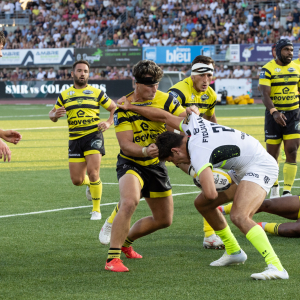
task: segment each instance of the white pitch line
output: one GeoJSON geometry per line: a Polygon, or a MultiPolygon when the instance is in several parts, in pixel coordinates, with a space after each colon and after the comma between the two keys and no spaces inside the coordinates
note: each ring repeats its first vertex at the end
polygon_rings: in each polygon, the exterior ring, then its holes
{"type": "Polygon", "coordinates": [[[56,126],[54,127],[44,127],[28,128],[17,128],[13,130],[37,130],[52,129],[66,129],[69,127],[65,126],[56,126]]]}
{"type": "MultiPolygon", "coordinates": [[[[5,218],[18,216],[31,215],[46,213],[61,211],[68,210],[72,210],[76,209],[92,207],[92,205],[90,205],[86,206],[70,207],[57,209],[41,211],[25,213],[16,214],[6,215],[0,216],[0,218],[5,218]]],[[[192,194],[199,194],[200,192],[201,191],[196,191],[194,192],[182,193],[174,194],[171,196],[176,196],[192,194]]],[[[101,204],[101,206],[115,205],[119,202],[112,202],[114,203],[109,203],[101,204]]],[[[142,198],[140,201],[144,201],[146,199],[142,198]]]]}

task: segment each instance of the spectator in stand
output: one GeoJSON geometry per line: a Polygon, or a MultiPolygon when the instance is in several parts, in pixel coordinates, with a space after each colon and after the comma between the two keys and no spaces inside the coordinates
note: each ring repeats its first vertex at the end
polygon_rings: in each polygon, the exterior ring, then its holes
{"type": "Polygon", "coordinates": [[[43,68],[39,68],[38,71],[39,71],[36,77],[37,80],[43,80],[44,79],[44,75],[47,73],[41,69],[43,68]]]}
{"type": "Polygon", "coordinates": [[[248,65],[244,65],[246,66],[243,66],[243,77],[246,78],[251,78],[251,74],[252,75],[250,67],[248,65]]]}
{"type": "Polygon", "coordinates": [[[53,69],[54,68],[50,68],[49,73],[48,71],[47,78],[50,79],[55,79],[56,78],[56,74],[53,69]]]}
{"type": "Polygon", "coordinates": [[[237,65],[234,71],[233,72],[234,78],[239,78],[243,77],[244,73],[245,72],[241,69],[240,65],[237,65]]]}
{"type": "Polygon", "coordinates": [[[254,79],[258,79],[259,78],[258,73],[258,69],[254,66],[252,66],[251,73],[251,78],[254,79]]]}
{"type": "Polygon", "coordinates": [[[59,69],[56,75],[55,79],[58,80],[62,80],[63,76],[63,71],[59,69]]]}
{"type": "Polygon", "coordinates": [[[67,68],[66,70],[65,68],[64,73],[62,77],[63,80],[70,80],[71,78],[71,76],[67,68]]]}

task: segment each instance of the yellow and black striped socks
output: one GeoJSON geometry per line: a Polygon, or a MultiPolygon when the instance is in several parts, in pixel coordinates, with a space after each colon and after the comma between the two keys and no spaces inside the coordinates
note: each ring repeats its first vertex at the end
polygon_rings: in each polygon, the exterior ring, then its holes
{"type": "Polygon", "coordinates": [[[133,241],[127,237],[122,247],[124,247],[129,248],[132,244],[134,241],[133,241]]]}
{"type": "Polygon", "coordinates": [[[90,185],[90,181],[88,175],[85,175],[84,181],[82,182],[80,186],[85,185],[90,185]]]}
{"type": "Polygon", "coordinates": [[[108,252],[107,262],[109,262],[114,259],[116,258],[120,259],[121,253],[121,249],[117,248],[110,248],[108,252]]]}
{"type": "Polygon", "coordinates": [[[266,223],[264,227],[264,230],[269,233],[277,235],[279,235],[278,233],[278,229],[281,224],[282,223],[266,223]]]}
{"type": "Polygon", "coordinates": [[[203,228],[205,236],[206,237],[208,237],[214,234],[215,233],[213,229],[210,225],[206,220],[207,219],[203,218],[203,228]]]}
{"type": "Polygon", "coordinates": [[[290,193],[296,176],[297,170],[297,164],[295,163],[291,163],[285,162],[284,165],[283,170],[284,180],[283,194],[285,194],[284,192],[288,192],[290,193]]]}
{"type": "Polygon", "coordinates": [[[102,183],[100,179],[100,177],[98,180],[94,182],[90,182],[90,191],[92,198],[93,206],[93,210],[91,211],[96,211],[100,213],[100,205],[102,194],[102,183]]]}

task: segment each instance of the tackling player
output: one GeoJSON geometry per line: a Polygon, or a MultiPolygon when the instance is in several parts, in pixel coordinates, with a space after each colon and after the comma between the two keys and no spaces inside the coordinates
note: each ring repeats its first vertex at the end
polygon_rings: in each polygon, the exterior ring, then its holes
{"type": "MultiPolygon", "coordinates": [[[[284,180],[283,196],[287,195],[291,195],[291,190],[297,171],[297,166],[296,157],[300,139],[299,108],[298,89],[300,86],[300,70],[299,66],[292,62],[293,54],[293,44],[287,39],[283,39],[276,43],[276,54],[277,58],[264,65],[260,74],[259,85],[262,96],[263,102],[266,107],[265,118],[265,138],[267,146],[267,150],[277,161],[281,142],[283,139],[286,156],[286,161],[283,168],[284,180]]],[[[271,189],[271,197],[280,197],[278,178],[271,189]]]]}
{"type": "MultiPolygon", "coordinates": [[[[139,238],[171,225],[173,216],[173,205],[172,190],[165,164],[159,161],[157,148],[154,145],[157,135],[165,131],[165,124],[161,122],[154,122],[132,111],[126,111],[122,109],[117,109],[114,116],[114,121],[116,134],[120,147],[120,154],[118,155],[117,170],[117,176],[119,181],[120,197],[120,206],[112,224],[110,247],[106,262],[105,269],[114,272],[127,272],[128,268],[124,266],[120,258],[121,252],[125,253],[126,257],[138,259],[143,257],[135,252],[132,247],[132,243],[139,238]],[[131,218],[138,204],[141,197],[145,197],[147,203],[151,210],[152,215],[139,220],[130,228],[131,218]]],[[[159,66],[149,60],[142,60],[135,65],[133,69],[133,75],[136,81],[136,86],[134,91],[126,97],[134,106],[138,106],[156,107],[167,111],[173,114],[182,116],[186,115],[185,110],[173,96],[157,90],[159,81],[162,79],[163,73],[159,66]]]]}
{"type": "MultiPolygon", "coordinates": [[[[274,223],[260,222],[258,223],[266,232],[284,237],[300,237],[300,196],[290,196],[286,199],[280,198],[265,199],[260,207],[256,213],[265,212],[283,217],[292,220],[296,220],[296,222],[278,223],[274,223]]],[[[225,206],[218,206],[219,210],[225,215],[230,214],[232,203],[225,206]]]]}
{"type": "MultiPolygon", "coordinates": [[[[215,108],[217,96],[214,90],[209,86],[212,80],[214,68],[214,62],[212,58],[203,55],[199,55],[192,61],[192,71],[191,76],[181,81],[170,88],[168,93],[175,97],[184,108],[189,107],[193,105],[198,107],[201,116],[202,116],[207,120],[216,123],[215,108]]],[[[222,241],[214,232],[214,231],[204,218],[204,231],[205,235],[203,245],[205,248],[218,249],[224,249],[224,245],[222,241]]],[[[118,211],[118,205],[117,205],[108,219],[107,219],[102,228],[99,235],[99,239],[102,244],[108,244],[110,241],[111,226],[115,216],[118,211]]],[[[194,177],[193,169],[185,165],[179,165],[180,168],[186,173],[194,177]]],[[[168,127],[168,130],[175,130],[168,127]]]]}
{"type": "Polygon", "coordinates": [[[74,81],[74,85],[60,94],[54,108],[48,113],[51,121],[56,122],[67,113],[69,129],[69,167],[71,179],[74,185],[78,186],[87,185],[86,193],[88,200],[92,200],[93,206],[91,220],[101,220],[100,206],[102,191],[102,184],[99,175],[101,160],[102,156],[105,155],[103,132],[109,128],[113,122],[113,116],[116,106],[114,102],[101,90],[95,88],[88,84],[89,72],[90,67],[88,62],[84,60],[78,60],[73,65],[73,69],[71,73],[74,81]],[[100,122],[100,105],[111,113],[109,117],[106,121],[100,122]]]}
{"type": "Polygon", "coordinates": [[[241,248],[231,231],[224,217],[217,208],[221,203],[226,203],[233,200],[233,206],[231,214],[231,220],[246,236],[246,237],[264,258],[268,266],[264,272],[251,274],[251,277],[256,280],[289,279],[288,273],[284,270],[265,233],[252,219],[253,214],[257,211],[276,179],[278,171],[278,165],[274,159],[255,138],[237,130],[209,122],[193,113],[184,119],[172,115],[162,110],[154,109],[150,110],[145,107],[134,107],[126,100],[124,105],[118,105],[123,109],[133,110],[151,120],[164,122],[168,125],[184,132],[185,136],[180,135],[170,132],[165,132],[158,136],[156,143],[161,161],[166,160],[175,164],[184,163],[193,165],[202,187],[202,192],[195,200],[195,207],[204,216],[224,242],[226,250],[224,254],[219,260],[212,262],[210,266],[224,266],[246,262],[247,256],[241,248]],[[212,172],[213,167],[220,167],[231,170],[231,178],[235,183],[226,191],[217,193],[212,172]]]}

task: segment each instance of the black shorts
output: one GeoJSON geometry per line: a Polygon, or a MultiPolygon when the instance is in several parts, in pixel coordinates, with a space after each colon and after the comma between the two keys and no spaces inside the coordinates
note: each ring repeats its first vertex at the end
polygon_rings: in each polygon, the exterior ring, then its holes
{"type": "Polygon", "coordinates": [[[84,162],[85,160],[85,156],[93,154],[99,154],[99,152],[103,156],[105,155],[104,140],[102,132],[98,131],[97,131],[78,139],[73,140],[69,140],[69,162],[84,162]]]}
{"type": "Polygon", "coordinates": [[[126,159],[118,155],[117,168],[117,175],[118,181],[124,174],[132,174],[138,178],[142,187],[141,193],[142,197],[151,198],[159,198],[166,197],[172,195],[172,189],[168,175],[167,169],[165,163],[159,162],[158,164],[146,166],[142,166],[132,161],[126,159]]]}
{"type": "Polygon", "coordinates": [[[287,119],[285,128],[276,123],[273,117],[267,109],[265,112],[265,141],[269,144],[280,144],[282,140],[296,139],[300,138],[300,126],[299,121],[300,123],[299,117],[300,109],[289,111],[279,111],[284,114],[287,119]]]}

